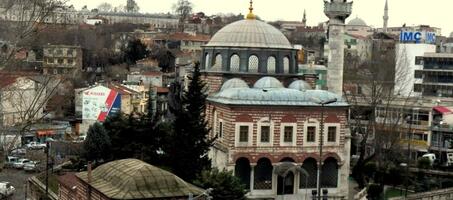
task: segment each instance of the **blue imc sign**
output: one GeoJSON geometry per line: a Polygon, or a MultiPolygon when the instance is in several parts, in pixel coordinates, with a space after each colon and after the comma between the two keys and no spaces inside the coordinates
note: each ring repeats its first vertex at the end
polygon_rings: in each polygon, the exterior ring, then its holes
{"type": "Polygon", "coordinates": [[[433,32],[417,32],[405,31],[401,31],[400,36],[400,42],[410,43],[412,42],[417,43],[421,43],[423,42],[429,44],[434,44],[436,41],[436,34],[433,32]]]}

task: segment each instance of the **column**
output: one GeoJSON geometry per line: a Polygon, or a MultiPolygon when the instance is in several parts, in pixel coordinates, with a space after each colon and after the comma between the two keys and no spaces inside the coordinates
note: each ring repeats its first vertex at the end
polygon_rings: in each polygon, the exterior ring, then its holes
{"type": "Polygon", "coordinates": [[[253,196],[254,184],[254,173],[256,164],[250,164],[251,171],[250,176],[250,192],[253,196]]]}

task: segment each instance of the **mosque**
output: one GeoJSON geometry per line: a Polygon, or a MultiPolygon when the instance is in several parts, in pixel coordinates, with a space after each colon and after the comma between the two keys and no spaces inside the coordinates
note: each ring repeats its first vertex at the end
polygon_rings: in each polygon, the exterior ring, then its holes
{"type": "Polygon", "coordinates": [[[203,78],[207,84],[209,93],[206,109],[206,117],[211,130],[210,135],[217,138],[214,146],[209,153],[213,167],[230,170],[247,186],[249,199],[312,199],[312,193],[318,186],[330,196],[348,197],[348,179],[350,167],[350,133],[348,125],[348,105],[339,94],[322,90],[315,90],[308,80],[298,74],[297,51],[280,31],[265,22],[257,20],[253,12],[252,2],[250,2],[250,11],[246,19],[229,24],[215,34],[208,44],[204,46],[201,65],[203,78]],[[323,152],[318,151],[320,142],[323,146],[323,152]],[[319,179],[317,175],[319,166],[321,175],[319,179]],[[319,102],[333,101],[325,105],[319,102]]]}

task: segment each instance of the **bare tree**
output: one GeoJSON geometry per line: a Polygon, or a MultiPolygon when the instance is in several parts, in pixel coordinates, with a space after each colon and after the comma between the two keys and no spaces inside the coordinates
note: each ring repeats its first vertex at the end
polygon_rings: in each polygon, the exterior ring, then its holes
{"type": "Polygon", "coordinates": [[[56,22],[56,18],[57,16],[55,11],[64,9],[67,0],[3,0],[0,5],[1,14],[5,20],[1,21],[2,24],[7,27],[7,34],[3,35],[2,39],[7,41],[10,45],[10,49],[4,56],[0,58],[0,69],[4,69],[15,53],[19,46],[24,46],[31,41],[36,35],[38,33],[47,27],[45,23],[52,23],[56,22]]]}
{"type": "Polygon", "coordinates": [[[393,163],[397,163],[401,156],[400,137],[405,125],[404,113],[411,107],[410,100],[410,96],[401,96],[395,95],[407,90],[407,87],[414,87],[407,84],[394,84],[408,79],[409,65],[408,59],[398,59],[397,63],[394,48],[395,43],[385,45],[383,39],[376,39],[373,44],[372,60],[361,62],[358,56],[347,55],[346,63],[347,69],[345,75],[345,98],[351,106],[350,112],[351,118],[349,122],[356,144],[359,157],[353,169],[353,175],[361,188],[366,186],[364,175],[364,168],[367,163],[372,160],[376,161],[379,168],[387,168],[393,163]]]}
{"type": "Polygon", "coordinates": [[[97,8],[100,12],[109,12],[113,11],[113,6],[110,4],[106,2],[99,4],[97,8]]]}
{"type": "Polygon", "coordinates": [[[173,5],[173,9],[176,15],[177,14],[179,17],[179,25],[180,31],[184,32],[184,23],[187,18],[192,14],[193,7],[193,3],[188,0],[179,0],[173,5]]]}

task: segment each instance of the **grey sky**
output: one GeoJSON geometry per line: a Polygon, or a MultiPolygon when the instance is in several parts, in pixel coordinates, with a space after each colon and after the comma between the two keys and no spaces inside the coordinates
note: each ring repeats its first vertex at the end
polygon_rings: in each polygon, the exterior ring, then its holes
{"type": "MultiPolygon", "coordinates": [[[[414,25],[425,24],[442,28],[443,35],[449,35],[453,30],[452,14],[453,0],[389,0],[389,26],[400,26],[405,23],[408,25],[414,25]]],[[[307,10],[308,25],[315,25],[319,22],[327,20],[323,12],[323,0],[254,0],[255,13],[267,21],[280,19],[285,20],[301,20],[304,8],[307,10]]],[[[248,4],[249,0],[192,0],[195,12],[202,11],[208,14],[226,13],[243,14],[247,13],[248,4]]],[[[348,20],[355,18],[357,16],[363,19],[370,25],[374,27],[381,27],[385,0],[354,0],[353,13],[348,20]]],[[[164,13],[172,11],[172,6],[177,0],[136,0],[143,12],[154,13],[164,13]]],[[[78,10],[85,4],[91,9],[96,7],[103,2],[107,2],[115,6],[122,4],[125,5],[128,0],[69,0],[78,10]]]]}

